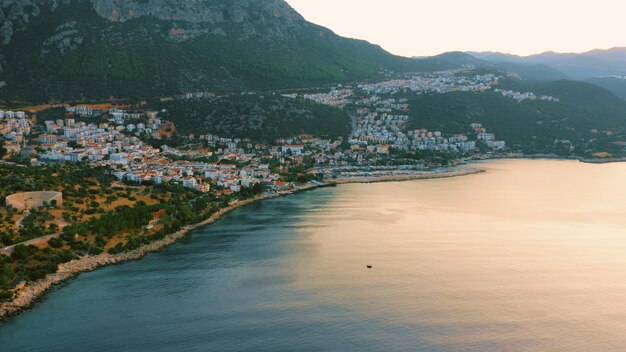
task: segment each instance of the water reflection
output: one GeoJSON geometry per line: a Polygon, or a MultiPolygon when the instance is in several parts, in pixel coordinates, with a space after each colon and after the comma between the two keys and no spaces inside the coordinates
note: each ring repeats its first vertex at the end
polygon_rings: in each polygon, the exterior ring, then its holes
{"type": "Polygon", "coordinates": [[[518,160],[486,163],[489,173],[449,179],[365,185],[346,185],[259,203],[233,213],[217,224],[199,231],[173,247],[139,261],[86,274],[51,295],[35,309],[0,326],[0,351],[69,350],[120,351],[242,351],[317,350],[419,351],[621,351],[626,344],[626,199],[626,164],[591,165],[568,161],[518,160]]]}
{"type": "Polygon", "coordinates": [[[307,220],[335,230],[330,232],[307,231],[307,241],[320,247],[315,258],[296,270],[309,276],[299,281],[301,290],[317,292],[316,298],[366,314],[366,319],[385,325],[396,325],[407,334],[396,338],[424,340],[437,347],[455,350],[473,347],[477,350],[621,350],[626,343],[626,291],[626,200],[622,195],[626,193],[626,164],[590,165],[572,162],[519,160],[488,163],[488,174],[454,179],[386,184],[378,187],[367,185],[349,185],[339,189],[337,198],[325,209],[310,213],[307,220]],[[366,263],[373,263],[375,270],[364,270],[366,263]]]}

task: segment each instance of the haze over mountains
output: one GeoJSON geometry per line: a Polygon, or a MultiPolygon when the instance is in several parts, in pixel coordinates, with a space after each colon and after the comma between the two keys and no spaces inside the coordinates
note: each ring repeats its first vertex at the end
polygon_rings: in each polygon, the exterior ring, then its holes
{"type": "Polygon", "coordinates": [[[616,48],[618,47],[606,50],[594,50],[583,53],[563,53],[549,52],[528,56],[520,56],[495,52],[468,52],[471,56],[493,63],[501,63],[505,62],[531,64],[541,64],[548,65],[562,72],[566,75],[573,79],[578,79],[582,80],[598,76],[609,75],[626,75],[626,48],[616,48]]]}
{"type": "Polygon", "coordinates": [[[515,70],[515,65],[522,65],[536,67],[540,65],[554,71],[543,75],[528,77],[532,79],[552,79],[557,78],[556,73],[561,73],[563,78],[586,81],[606,88],[621,98],[626,99],[626,74],[626,47],[616,47],[608,50],[594,50],[583,53],[561,53],[549,52],[528,56],[520,56],[495,52],[467,52],[473,57],[499,67],[515,70]]]}
{"type": "Polygon", "coordinates": [[[527,56],[521,56],[496,52],[448,52],[436,56],[424,58],[414,58],[419,61],[424,60],[437,61],[440,65],[465,66],[471,65],[477,67],[498,70],[517,74],[523,79],[533,81],[576,80],[590,83],[605,88],[622,99],[626,99],[626,48],[617,47],[606,50],[594,50],[583,53],[563,53],[549,52],[527,56]]]}

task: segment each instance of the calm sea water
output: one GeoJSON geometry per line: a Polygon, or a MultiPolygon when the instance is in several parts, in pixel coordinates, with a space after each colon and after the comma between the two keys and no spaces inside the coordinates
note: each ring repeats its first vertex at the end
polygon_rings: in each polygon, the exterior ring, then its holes
{"type": "Polygon", "coordinates": [[[258,203],[232,213],[215,225],[192,233],[182,242],[138,261],[87,273],[56,290],[34,308],[0,326],[0,351],[462,351],[623,351],[626,347],[626,164],[590,165],[567,161],[517,160],[485,163],[488,173],[453,179],[362,185],[346,185],[258,203]]]}

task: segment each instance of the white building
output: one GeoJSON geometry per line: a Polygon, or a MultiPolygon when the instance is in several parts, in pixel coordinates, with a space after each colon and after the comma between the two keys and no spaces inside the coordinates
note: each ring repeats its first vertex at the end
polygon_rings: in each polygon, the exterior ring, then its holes
{"type": "Polygon", "coordinates": [[[285,154],[290,152],[295,155],[301,155],[303,151],[304,147],[303,145],[283,145],[281,148],[282,153],[285,154]]]}
{"type": "Polygon", "coordinates": [[[490,141],[494,141],[495,139],[495,135],[491,133],[480,133],[477,135],[477,139],[483,141],[487,142],[490,141]]]}
{"type": "Polygon", "coordinates": [[[486,142],[487,146],[488,146],[494,149],[503,149],[507,146],[506,145],[505,141],[488,141],[486,142]]]}

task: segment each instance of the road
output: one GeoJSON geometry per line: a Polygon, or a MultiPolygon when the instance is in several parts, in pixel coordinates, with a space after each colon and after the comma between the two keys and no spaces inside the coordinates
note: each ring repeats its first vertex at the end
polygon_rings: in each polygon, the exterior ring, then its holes
{"type": "Polygon", "coordinates": [[[20,244],[27,245],[35,245],[42,242],[46,242],[52,238],[58,238],[61,234],[61,232],[53,234],[35,238],[27,241],[21,242],[20,243],[5,247],[0,249],[0,254],[5,254],[9,255],[12,251],[16,245],[20,244]]]}

